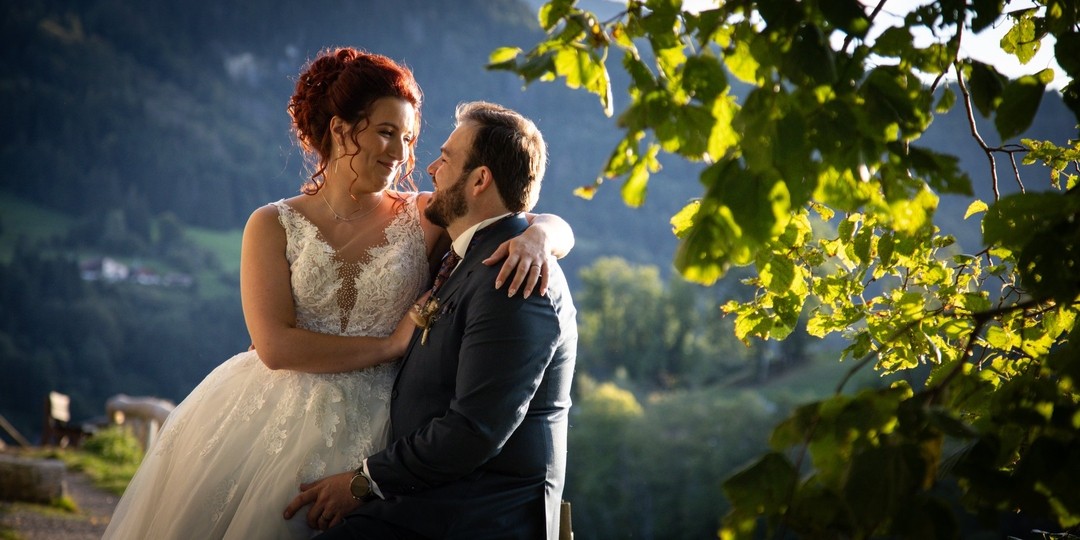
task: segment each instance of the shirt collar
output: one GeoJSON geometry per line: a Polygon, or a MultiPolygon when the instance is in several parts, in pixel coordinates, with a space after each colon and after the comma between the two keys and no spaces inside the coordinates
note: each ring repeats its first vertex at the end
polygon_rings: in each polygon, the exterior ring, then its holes
{"type": "Polygon", "coordinates": [[[501,215],[486,219],[472,226],[466,230],[453,241],[452,246],[453,251],[463,258],[473,238],[477,231],[512,214],[512,212],[508,212],[501,215]]]}

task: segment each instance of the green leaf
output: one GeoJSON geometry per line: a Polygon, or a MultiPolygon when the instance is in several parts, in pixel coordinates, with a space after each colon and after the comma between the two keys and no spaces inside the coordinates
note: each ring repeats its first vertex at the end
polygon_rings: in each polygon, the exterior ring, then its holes
{"type": "Polygon", "coordinates": [[[726,74],[720,60],[714,56],[702,54],[692,56],[686,59],[682,74],[681,81],[683,87],[690,96],[704,104],[710,104],[719,97],[725,94],[728,88],[726,74]]]}
{"type": "Polygon", "coordinates": [[[985,117],[989,117],[997,108],[1001,101],[1007,79],[991,66],[984,63],[971,60],[971,73],[968,83],[973,102],[980,113],[985,117]]]}
{"type": "Polygon", "coordinates": [[[919,109],[919,88],[909,87],[909,77],[899,69],[891,66],[882,66],[874,69],[867,77],[860,90],[866,101],[867,118],[875,123],[879,132],[871,134],[886,142],[900,138],[901,134],[911,137],[922,132],[928,123],[928,117],[919,109]],[[897,127],[903,133],[895,133],[897,127]]]}
{"type": "Polygon", "coordinates": [[[1039,49],[1040,42],[1036,37],[1035,23],[1032,19],[1029,11],[1025,11],[1000,40],[1000,47],[1006,52],[1015,55],[1021,64],[1025,64],[1033,58],[1039,49]]]}
{"type": "Polygon", "coordinates": [[[964,220],[977,213],[978,213],[987,211],[988,207],[986,203],[980,200],[976,199],[969,205],[964,215],[964,220]]]}
{"type": "Polygon", "coordinates": [[[724,203],[730,210],[735,220],[735,224],[741,232],[739,241],[754,244],[763,243],[781,233],[791,216],[790,197],[785,184],[779,180],[771,180],[759,177],[740,167],[734,162],[716,164],[703,172],[702,177],[709,187],[705,198],[713,198],[724,203]]]}
{"type": "Polygon", "coordinates": [[[526,56],[526,60],[518,67],[517,71],[527,82],[546,77],[550,81],[555,70],[554,61],[557,54],[555,50],[547,50],[542,53],[535,54],[531,53],[526,56]]]}
{"type": "Polygon", "coordinates": [[[903,452],[901,448],[889,447],[873,447],[854,454],[844,489],[845,499],[852,510],[853,515],[869,530],[879,523],[886,521],[900,508],[914,487],[915,479],[921,477],[922,469],[917,459],[910,459],[912,454],[903,452]]]}
{"type": "Polygon", "coordinates": [[[784,56],[784,61],[781,67],[786,75],[792,80],[797,83],[811,82],[817,84],[830,84],[835,81],[837,76],[834,55],[831,47],[820,28],[815,25],[807,24],[800,28],[794,36],[792,45],[784,56]]]}
{"type": "Polygon", "coordinates": [[[566,85],[572,89],[583,87],[590,92],[599,96],[606,116],[612,116],[613,110],[611,88],[606,69],[601,61],[597,59],[588,51],[578,46],[564,46],[557,49],[554,59],[554,70],[557,74],[566,78],[566,85]]]}
{"type": "Polygon", "coordinates": [[[951,87],[947,87],[942,90],[939,100],[935,106],[935,114],[944,114],[948,113],[956,102],[956,94],[952,91],[951,87]]]}
{"type": "Polygon", "coordinates": [[[1080,223],[1075,219],[1078,215],[1074,214],[1069,218],[1056,222],[1049,228],[1033,235],[1022,251],[1017,264],[1023,281],[1032,297],[1043,299],[1054,299],[1060,302],[1072,302],[1080,295],[1080,223]]]}
{"type": "Polygon", "coordinates": [[[930,189],[923,189],[914,198],[897,200],[889,204],[890,213],[892,220],[892,226],[894,230],[911,235],[915,234],[931,223],[931,217],[938,204],[938,198],[930,189]]]}
{"type": "Polygon", "coordinates": [[[971,23],[972,29],[975,33],[981,32],[998,21],[1002,13],[1003,5],[1003,0],[974,0],[972,3],[972,8],[975,13],[971,23]]]}
{"type": "Polygon", "coordinates": [[[971,181],[967,174],[960,167],[958,157],[933,151],[929,149],[913,145],[906,145],[906,153],[894,144],[890,149],[908,163],[918,176],[924,178],[931,187],[943,194],[952,194],[973,195],[971,181]]]}
{"type": "Polygon", "coordinates": [[[671,218],[670,222],[672,226],[673,232],[678,238],[682,238],[685,233],[694,224],[694,218],[700,207],[700,200],[695,200],[685,206],[671,218]]]}
{"type": "Polygon", "coordinates": [[[733,76],[745,83],[753,84],[759,81],[758,71],[761,66],[751,53],[749,43],[742,41],[737,41],[733,49],[725,53],[724,63],[733,76]]]}
{"type": "Polygon", "coordinates": [[[621,192],[624,202],[631,207],[639,207],[645,202],[648,182],[651,172],[655,172],[659,167],[656,157],[660,149],[656,144],[650,144],[645,154],[632,165],[630,173],[622,188],[621,192]]]}
{"type": "Polygon", "coordinates": [[[907,27],[899,26],[886,28],[877,38],[874,43],[874,51],[884,56],[895,56],[897,57],[909,54],[913,47],[912,43],[913,39],[910,31],[907,27]]]}
{"type": "Polygon", "coordinates": [[[709,158],[713,161],[718,161],[724,157],[730,148],[736,147],[740,138],[738,133],[732,126],[733,119],[738,109],[734,96],[724,94],[714,101],[712,109],[713,123],[707,143],[707,151],[709,158]]]}
{"type": "Polygon", "coordinates": [[[522,49],[515,47],[501,47],[492,52],[489,57],[489,61],[490,67],[502,64],[511,63],[521,54],[523,53],[522,49]]]}
{"type": "Polygon", "coordinates": [[[1080,33],[1074,30],[1057,36],[1055,47],[1055,58],[1069,77],[1075,80],[1080,79],[1080,33]]]}
{"type": "Polygon", "coordinates": [[[861,38],[865,36],[870,27],[870,22],[865,13],[861,3],[857,0],[828,0],[818,4],[828,22],[848,34],[861,38]]]}
{"type": "Polygon", "coordinates": [[[538,12],[538,20],[542,29],[549,31],[563,18],[574,10],[573,6],[577,0],[551,0],[541,6],[538,12]]]}
{"type": "Polygon", "coordinates": [[[983,240],[985,245],[990,246],[1000,245],[1013,251],[1019,251],[1028,244],[1035,235],[1043,231],[1049,231],[1056,222],[1066,219],[1077,210],[1077,198],[1051,192],[1042,193],[1023,193],[1006,196],[990,207],[983,219],[983,240]]]}
{"type": "Polygon", "coordinates": [[[995,125],[1000,136],[1003,141],[1010,139],[1026,131],[1031,125],[1045,91],[1046,84],[1040,76],[1024,76],[1009,83],[1005,88],[1002,94],[1002,99],[995,118],[995,125]]]}
{"type": "Polygon", "coordinates": [[[699,208],[691,226],[685,231],[677,248],[673,261],[676,269],[685,279],[699,284],[710,285],[723,276],[732,262],[727,246],[731,243],[727,239],[736,234],[731,227],[730,211],[723,212],[727,209],[716,209],[708,212],[703,208],[699,208]]]}
{"type": "Polygon", "coordinates": [[[770,452],[761,457],[756,463],[732,476],[722,484],[724,491],[734,507],[748,509],[760,514],[770,514],[782,511],[786,506],[788,500],[797,483],[797,471],[784,455],[774,452],[770,452]]]}

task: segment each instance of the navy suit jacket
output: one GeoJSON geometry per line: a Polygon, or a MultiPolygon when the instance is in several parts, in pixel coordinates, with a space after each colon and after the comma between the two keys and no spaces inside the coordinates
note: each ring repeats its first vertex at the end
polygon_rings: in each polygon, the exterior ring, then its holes
{"type": "Polygon", "coordinates": [[[481,263],[500,243],[524,231],[528,222],[516,214],[488,226],[438,292],[439,314],[431,326],[426,344],[421,344],[418,329],[401,364],[391,398],[391,442],[387,449],[367,458],[368,470],[386,499],[364,504],[358,512],[432,538],[557,538],[566,461],[568,415],[577,344],[576,314],[565,277],[556,261],[549,262],[548,294],[507,297],[506,286],[496,291],[494,284],[499,267],[481,263]]]}

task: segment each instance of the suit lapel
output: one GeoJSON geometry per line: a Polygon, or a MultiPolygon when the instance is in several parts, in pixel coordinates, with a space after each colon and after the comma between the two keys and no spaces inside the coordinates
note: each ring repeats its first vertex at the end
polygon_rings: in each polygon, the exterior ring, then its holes
{"type": "MultiPolygon", "coordinates": [[[[453,297],[461,286],[468,281],[468,276],[502,242],[523,232],[528,226],[528,222],[522,215],[517,214],[489,225],[489,230],[472,246],[468,250],[465,256],[442,286],[437,296],[444,308],[453,302],[453,297]]],[[[403,358],[402,365],[412,356],[414,348],[420,346],[420,337],[423,331],[418,329],[413,335],[403,358]]]]}
{"type": "Polygon", "coordinates": [[[478,267],[483,265],[482,261],[496,249],[502,242],[519,234],[527,228],[528,224],[524,217],[519,214],[510,216],[493,224],[489,225],[483,236],[475,244],[470,247],[461,262],[442,287],[438,296],[444,305],[451,300],[456,292],[464,283],[468,282],[468,275],[478,267]]]}

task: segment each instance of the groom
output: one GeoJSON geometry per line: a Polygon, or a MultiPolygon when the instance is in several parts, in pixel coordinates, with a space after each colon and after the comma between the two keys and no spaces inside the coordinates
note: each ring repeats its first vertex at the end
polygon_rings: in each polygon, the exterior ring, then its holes
{"type": "Polygon", "coordinates": [[[428,170],[437,189],[424,213],[433,223],[446,227],[453,241],[453,251],[464,257],[445,281],[439,280],[428,304],[418,311],[421,320],[400,369],[391,397],[391,442],[388,448],[367,458],[359,470],[340,473],[305,486],[284,513],[287,519],[309,503],[308,522],[315,528],[330,528],[323,539],[366,538],[556,538],[565,470],[567,423],[577,338],[575,312],[564,277],[556,262],[550,261],[547,295],[511,296],[490,286],[498,269],[480,263],[500,243],[521,233],[528,225],[520,213],[532,208],[538,195],[546,161],[546,146],[536,126],[517,112],[486,102],[460,104],[456,113],[457,126],[428,170]]]}

